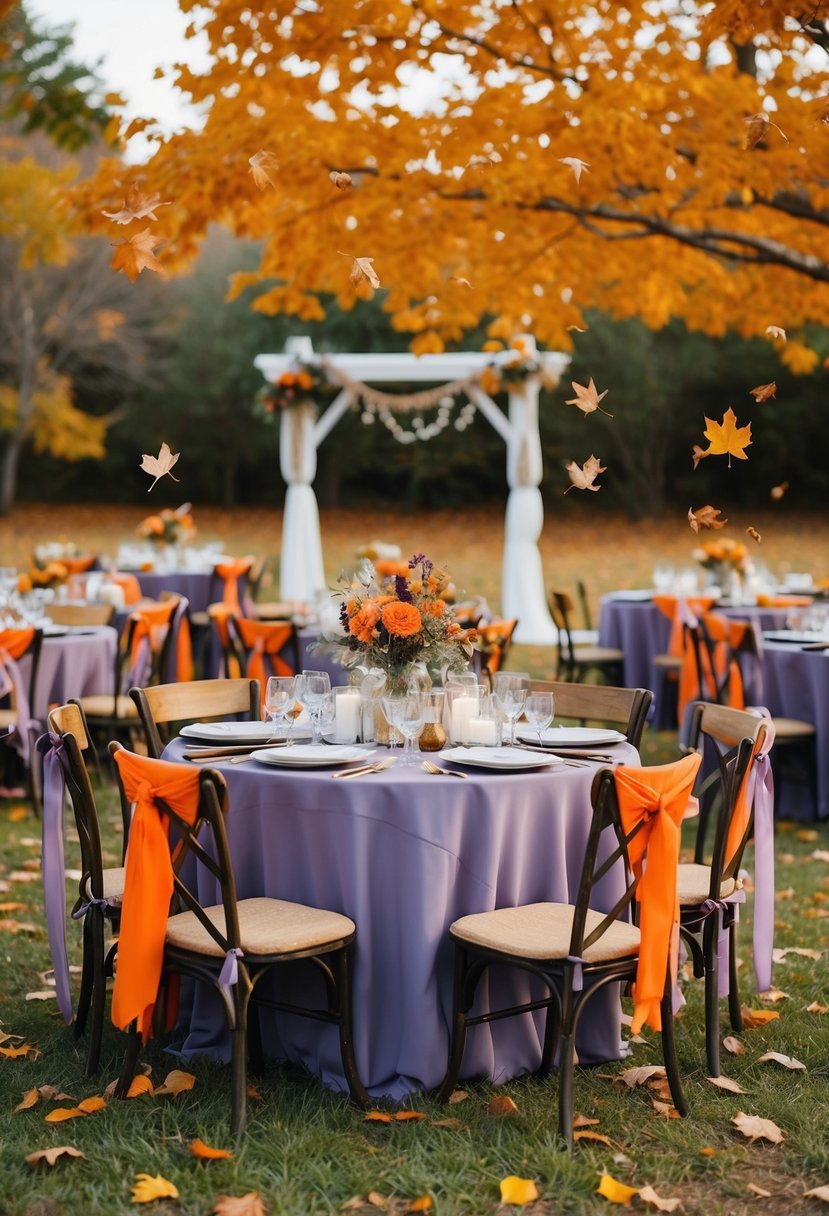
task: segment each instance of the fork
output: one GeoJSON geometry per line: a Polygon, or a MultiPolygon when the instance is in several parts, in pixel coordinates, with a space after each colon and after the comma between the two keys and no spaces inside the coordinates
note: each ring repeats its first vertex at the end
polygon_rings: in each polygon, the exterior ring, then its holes
{"type": "Polygon", "coordinates": [[[332,774],[332,778],[346,779],[384,771],[396,763],[396,757],[389,757],[377,762],[352,769],[339,771],[332,774]]]}
{"type": "Polygon", "coordinates": [[[442,775],[464,779],[468,779],[468,774],[461,772],[452,770],[448,770],[435,764],[431,760],[423,759],[421,766],[427,773],[435,775],[442,775]]]}

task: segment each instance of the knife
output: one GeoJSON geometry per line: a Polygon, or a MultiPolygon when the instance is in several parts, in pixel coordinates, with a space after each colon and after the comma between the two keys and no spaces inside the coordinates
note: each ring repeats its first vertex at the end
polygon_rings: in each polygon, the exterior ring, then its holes
{"type": "Polygon", "coordinates": [[[603,753],[598,753],[582,749],[571,749],[548,747],[540,747],[536,744],[526,743],[515,743],[515,747],[525,750],[575,759],[581,759],[599,762],[612,762],[619,758],[603,753]]]}
{"type": "Polygon", "coordinates": [[[182,756],[187,759],[204,759],[246,754],[254,751],[286,746],[286,741],[278,741],[270,743],[264,741],[260,743],[219,747],[201,747],[197,749],[185,751],[182,756]]]}

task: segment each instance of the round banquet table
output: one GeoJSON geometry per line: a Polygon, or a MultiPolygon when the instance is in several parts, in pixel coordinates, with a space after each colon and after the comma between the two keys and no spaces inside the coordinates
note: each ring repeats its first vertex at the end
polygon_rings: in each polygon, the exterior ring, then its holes
{"type": "MultiPolygon", "coordinates": [[[[201,571],[172,571],[168,573],[133,571],[139,583],[142,595],[149,599],[157,599],[162,591],[171,591],[188,599],[190,613],[206,612],[210,603],[221,598],[222,589],[221,584],[213,569],[201,571]]],[[[243,594],[244,586],[240,581],[240,595],[243,594]]]]}
{"type": "MultiPolygon", "coordinates": [[[[68,627],[63,632],[44,635],[42,645],[32,713],[44,725],[49,706],[65,703],[69,698],[113,692],[115,661],[118,639],[117,631],[110,626],[76,628],[68,627]]],[[[29,679],[29,661],[25,656],[19,664],[25,681],[29,679]]]]}
{"type": "MultiPolygon", "coordinates": [[[[763,703],[773,716],[794,718],[813,723],[817,732],[817,814],[820,819],[829,816],[829,651],[809,650],[792,644],[764,641],[762,650],[763,674],[763,703]]],[[[804,808],[809,806],[809,792],[788,777],[780,786],[780,812],[783,817],[804,818],[804,808]]]]}
{"type": "MultiPolygon", "coordinates": [[[[228,831],[238,897],[270,896],[319,906],[351,916],[357,927],[354,985],[354,1039],[360,1078],[374,1095],[395,1098],[437,1085],[446,1069],[452,990],[450,923],[465,914],[536,901],[572,902],[575,898],[591,813],[590,790],[599,763],[580,768],[563,764],[515,773],[467,768],[468,780],[429,776],[422,769],[400,767],[347,781],[332,780],[332,769],[296,770],[250,762],[234,766],[217,761],[229,788],[228,831]]],[[[501,1081],[539,1067],[544,1017],[537,1012],[476,1027],[469,1034],[462,1075],[501,1081]]],[[[333,1090],[345,1091],[335,1026],[259,1011],[265,1054],[301,1063],[333,1090]]],[[[618,984],[594,996],[580,1022],[577,1049],[582,1063],[616,1059],[623,1055],[618,984]]],[[[202,1053],[228,1060],[229,1042],[218,1000],[207,985],[197,985],[182,1008],[183,1058],[202,1053]]],[[[623,890],[621,873],[612,870],[604,879],[594,906],[610,911],[623,890]]],[[[216,882],[201,869],[199,899],[217,902],[216,882]]],[[[612,748],[620,761],[638,765],[638,752],[625,742],[612,748]]],[[[494,971],[480,991],[498,1001],[502,985],[494,971]]],[[[528,992],[529,979],[510,972],[510,995],[528,992]]],[[[175,739],[164,752],[168,759],[180,759],[185,743],[175,739]]]]}

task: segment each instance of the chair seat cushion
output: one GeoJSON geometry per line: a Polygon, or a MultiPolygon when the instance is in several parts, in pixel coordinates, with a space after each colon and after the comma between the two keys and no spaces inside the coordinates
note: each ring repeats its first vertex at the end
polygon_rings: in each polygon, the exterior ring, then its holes
{"type": "Polygon", "coordinates": [[[575,645],[574,650],[574,658],[581,663],[619,663],[623,661],[624,655],[621,650],[607,647],[587,645],[575,645]]]}
{"type": "MultiPolygon", "coordinates": [[[[112,867],[103,869],[103,897],[111,904],[121,905],[123,898],[125,875],[125,867],[112,867]]],[[[86,898],[91,898],[91,892],[90,879],[86,880],[84,891],[86,898]]]]}
{"type": "Polygon", "coordinates": [[[2,709],[0,712],[0,728],[6,730],[17,725],[18,716],[16,710],[12,709],[2,709]]]}
{"type": "MultiPolygon", "coordinates": [[[[287,954],[315,949],[322,951],[355,933],[354,921],[341,914],[300,904],[269,898],[252,898],[237,902],[241,939],[244,955],[262,955],[287,954]]],[[[169,945],[219,958],[223,956],[223,951],[203,927],[193,912],[187,911],[170,917],[167,923],[166,940],[169,945]]],[[[225,923],[223,905],[215,905],[204,909],[208,918],[223,934],[225,923]]]]}
{"type": "Polygon", "coordinates": [[[87,719],[99,718],[138,719],[138,712],[136,706],[128,696],[120,695],[116,698],[109,694],[96,694],[78,698],[87,719]]]}
{"type": "Polygon", "coordinates": [[[782,717],[773,717],[773,723],[775,731],[775,742],[781,742],[787,739],[805,738],[816,734],[816,727],[811,723],[799,720],[782,717]]]}
{"type": "MultiPolygon", "coordinates": [[[[711,867],[701,864],[681,863],[678,867],[677,891],[680,905],[694,905],[702,903],[709,897],[711,884],[711,867]]],[[[722,881],[720,888],[720,898],[724,899],[733,893],[736,888],[737,884],[733,877],[722,881]]]]}
{"type": "MultiPolygon", "coordinates": [[[[557,903],[537,903],[465,916],[454,922],[449,930],[452,935],[471,945],[529,959],[540,960],[560,960],[569,955],[574,909],[572,905],[557,903]]],[[[599,939],[584,950],[583,960],[590,963],[637,955],[641,934],[636,926],[619,920],[611,923],[599,939]]],[[[587,909],[585,937],[601,922],[604,914],[587,909]]]]}
{"type": "Polygon", "coordinates": [[[678,672],[682,669],[683,661],[682,657],[667,653],[655,655],[653,660],[654,666],[678,672]]]}

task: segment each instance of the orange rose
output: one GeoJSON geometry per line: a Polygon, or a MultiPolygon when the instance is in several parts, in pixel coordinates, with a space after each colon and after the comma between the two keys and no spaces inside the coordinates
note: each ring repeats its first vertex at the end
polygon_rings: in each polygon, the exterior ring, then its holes
{"type": "Polygon", "coordinates": [[[480,386],[487,394],[494,394],[500,391],[501,385],[501,379],[498,373],[493,369],[485,367],[481,373],[479,380],[480,386]]]}
{"type": "Polygon", "coordinates": [[[407,577],[409,572],[408,564],[405,562],[401,562],[389,560],[381,560],[375,563],[375,569],[376,573],[383,577],[400,576],[407,577]]]}
{"type": "Polygon", "coordinates": [[[364,644],[370,643],[376,636],[375,627],[380,616],[380,610],[370,602],[365,604],[349,621],[349,632],[364,644]]]}
{"type": "Polygon", "coordinates": [[[304,390],[310,390],[313,386],[313,380],[307,371],[303,370],[298,373],[296,380],[299,387],[304,390]]]}
{"type": "Polygon", "coordinates": [[[32,580],[28,574],[23,573],[18,576],[17,585],[17,590],[19,594],[28,594],[32,589],[32,580]]]}
{"type": "Polygon", "coordinates": [[[422,619],[419,610],[412,604],[405,603],[401,601],[395,601],[384,606],[381,613],[382,623],[389,633],[401,637],[412,637],[422,630],[422,619]]]}
{"type": "Polygon", "coordinates": [[[446,605],[444,601],[438,599],[434,600],[428,600],[421,603],[420,608],[421,612],[434,617],[442,617],[446,611],[446,605]]]}
{"type": "Polygon", "coordinates": [[[279,384],[285,387],[291,387],[295,384],[296,380],[294,373],[290,372],[284,372],[280,377],[279,384]]]}

